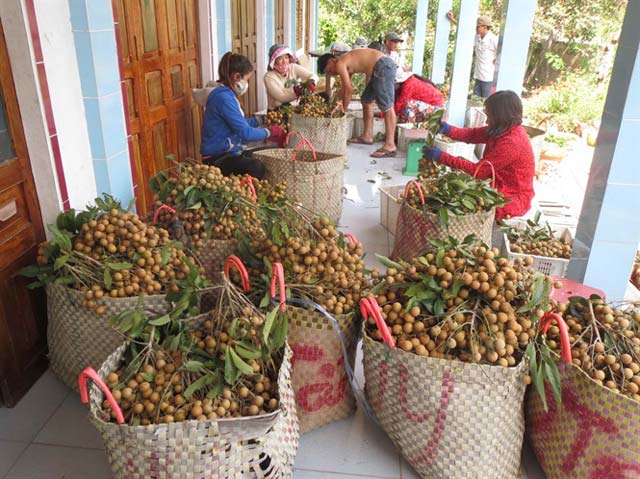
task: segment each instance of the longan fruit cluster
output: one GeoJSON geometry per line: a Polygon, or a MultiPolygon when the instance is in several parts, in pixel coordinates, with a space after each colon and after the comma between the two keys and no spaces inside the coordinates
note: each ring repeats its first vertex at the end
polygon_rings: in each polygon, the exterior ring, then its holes
{"type": "Polygon", "coordinates": [[[566,242],[561,239],[553,239],[546,241],[540,241],[530,242],[519,240],[509,244],[511,251],[515,253],[536,255],[545,257],[570,259],[572,252],[572,242],[566,242]]]}
{"type": "MultiPolygon", "coordinates": [[[[568,327],[573,364],[581,368],[597,383],[611,390],[622,394],[636,401],[640,401],[640,311],[636,309],[618,309],[610,306],[600,299],[591,300],[591,306],[583,304],[561,305],[560,309],[568,327]]],[[[559,330],[556,325],[551,325],[547,334],[547,345],[560,354],[560,341],[559,330]]]]}
{"type": "MultiPolygon", "coordinates": [[[[529,314],[518,314],[517,309],[526,302],[521,298],[530,291],[532,272],[528,267],[530,258],[525,261],[517,261],[512,264],[505,258],[499,258],[497,249],[490,249],[483,247],[472,248],[470,258],[454,249],[447,251],[438,266],[436,254],[430,253],[409,263],[401,271],[390,267],[385,275],[374,280],[374,287],[382,281],[383,287],[376,297],[384,319],[397,345],[404,350],[421,356],[484,363],[508,367],[514,366],[519,362],[528,343],[536,334],[529,314]],[[419,303],[409,306],[410,295],[406,293],[411,286],[420,283],[438,285],[431,290],[439,295],[443,311],[442,315],[435,315],[419,303]],[[459,288],[451,289],[457,284],[459,288]]],[[[376,326],[374,318],[369,317],[367,321],[367,333],[375,340],[382,341],[382,336],[376,326]]],[[[540,318],[545,312],[541,310],[535,312],[540,318]]]]}

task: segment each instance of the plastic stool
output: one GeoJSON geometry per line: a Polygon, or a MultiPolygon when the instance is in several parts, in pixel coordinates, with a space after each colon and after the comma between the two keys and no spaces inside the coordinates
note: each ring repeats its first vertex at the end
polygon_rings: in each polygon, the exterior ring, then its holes
{"type": "Polygon", "coordinates": [[[570,296],[578,296],[588,298],[594,294],[599,296],[604,300],[606,299],[605,294],[602,290],[595,288],[561,277],[552,277],[552,281],[562,283],[562,288],[552,288],[550,296],[551,299],[561,304],[563,303],[567,303],[570,296]]]}
{"type": "Polygon", "coordinates": [[[414,141],[408,143],[407,152],[407,159],[405,167],[403,171],[403,176],[417,176],[419,169],[419,160],[423,157],[422,150],[423,146],[425,145],[425,141],[414,141]]]}

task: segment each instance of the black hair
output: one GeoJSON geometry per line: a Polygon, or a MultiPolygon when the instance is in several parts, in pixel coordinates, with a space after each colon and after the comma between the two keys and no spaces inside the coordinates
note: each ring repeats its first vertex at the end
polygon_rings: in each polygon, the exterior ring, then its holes
{"type": "Polygon", "coordinates": [[[238,73],[243,76],[254,71],[253,65],[249,59],[242,55],[228,52],[223,55],[220,61],[218,69],[219,82],[228,87],[233,89],[232,80],[232,76],[234,73],[238,73]]]}
{"type": "Polygon", "coordinates": [[[494,93],[485,100],[484,107],[487,114],[491,119],[491,126],[488,132],[488,136],[496,136],[514,126],[522,124],[523,107],[521,100],[517,94],[510,90],[502,90],[494,93]]]}
{"type": "Polygon", "coordinates": [[[375,49],[380,51],[384,53],[387,53],[387,49],[385,45],[380,41],[372,41],[368,46],[368,48],[375,49]]]}
{"type": "Polygon", "coordinates": [[[416,74],[414,74],[415,77],[422,81],[431,85],[432,86],[437,88],[435,84],[428,79],[420,75],[416,74]]]}
{"type": "Polygon", "coordinates": [[[326,53],[319,57],[318,62],[318,71],[320,74],[324,74],[325,72],[326,67],[330,59],[335,59],[336,57],[335,55],[330,53],[326,53]]]}

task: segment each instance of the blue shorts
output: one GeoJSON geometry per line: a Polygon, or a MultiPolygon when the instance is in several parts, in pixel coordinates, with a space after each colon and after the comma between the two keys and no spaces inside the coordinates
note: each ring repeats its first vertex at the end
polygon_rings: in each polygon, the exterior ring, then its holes
{"type": "Polygon", "coordinates": [[[473,95],[484,98],[486,98],[491,95],[491,90],[494,82],[488,81],[483,81],[476,79],[475,80],[473,91],[473,95]]]}
{"type": "Polygon", "coordinates": [[[397,66],[393,60],[387,56],[383,56],[375,63],[372,76],[366,86],[361,98],[362,103],[371,103],[375,101],[382,112],[385,112],[394,107],[395,95],[395,89],[394,85],[397,66]]]}

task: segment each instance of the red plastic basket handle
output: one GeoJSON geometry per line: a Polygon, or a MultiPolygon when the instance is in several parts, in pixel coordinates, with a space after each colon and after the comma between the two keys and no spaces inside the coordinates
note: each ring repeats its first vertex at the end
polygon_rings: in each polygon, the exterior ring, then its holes
{"type": "Polygon", "coordinates": [[[159,215],[162,210],[166,210],[175,215],[176,211],[176,210],[169,206],[165,204],[162,204],[161,206],[157,208],[154,214],[152,222],[154,224],[156,224],[159,215]]]}
{"type": "Polygon", "coordinates": [[[383,318],[380,312],[380,309],[376,301],[373,297],[360,298],[360,308],[363,318],[366,319],[371,316],[373,317],[385,343],[392,349],[395,348],[395,343],[383,318]]]}
{"type": "Polygon", "coordinates": [[[250,289],[249,279],[249,275],[247,270],[240,258],[234,255],[230,255],[225,261],[224,266],[224,273],[227,278],[230,278],[230,272],[231,266],[235,266],[240,274],[242,285],[243,292],[247,293],[250,289]]]}
{"type": "Polygon", "coordinates": [[[358,241],[357,239],[353,234],[349,233],[344,233],[344,237],[348,239],[354,245],[358,243],[358,241]]]}
{"type": "Polygon", "coordinates": [[[494,187],[496,178],[494,165],[490,161],[486,160],[481,160],[478,164],[474,172],[473,177],[476,178],[479,171],[486,163],[487,166],[488,164],[491,169],[492,176],[491,187],[494,187]]]}
{"type": "Polygon", "coordinates": [[[561,353],[561,359],[567,363],[572,364],[571,346],[570,343],[567,325],[563,319],[559,314],[552,312],[545,314],[541,320],[539,326],[542,332],[546,334],[552,321],[556,322],[560,331],[561,353]]]}
{"type": "Polygon", "coordinates": [[[257,200],[257,195],[253,180],[251,176],[244,176],[240,182],[240,186],[247,185],[252,194],[254,200],[257,200]]]}
{"type": "Polygon", "coordinates": [[[344,107],[342,102],[337,102],[335,106],[331,112],[330,117],[331,118],[333,118],[336,111],[339,111],[344,114],[345,112],[344,107]]]}
{"type": "Polygon", "coordinates": [[[273,263],[273,266],[270,287],[270,294],[271,298],[276,298],[276,281],[277,279],[280,292],[279,302],[280,304],[280,311],[286,311],[286,295],[285,282],[284,269],[281,263],[273,263]]]}
{"type": "Polygon", "coordinates": [[[317,155],[315,149],[309,140],[300,132],[296,130],[293,130],[288,133],[285,139],[285,144],[288,143],[289,139],[292,134],[296,134],[300,136],[300,141],[293,147],[294,151],[292,155],[292,160],[295,161],[297,157],[297,150],[302,146],[307,145],[311,151],[314,162],[317,158],[317,155]]]}
{"type": "Polygon", "coordinates": [[[87,386],[87,379],[91,379],[101,389],[115,414],[116,420],[118,424],[123,424],[125,421],[120,407],[107,386],[102,379],[94,369],[90,367],[86,367],[78,376],[78,384],[81,400],[85,404],[89,402],[89,396],[87,386]]]}
{"type": "Polygon", "coordinates": [[[423,191],[421,186],[420,183],[415,180],[411,180],[406,184],[404,192],[404,197],[406,198],[408,197],[408,193],[411,186],[415,186],[417,188],[421,203],[423,206],[425,203],[425,199],[423,191]]]}

